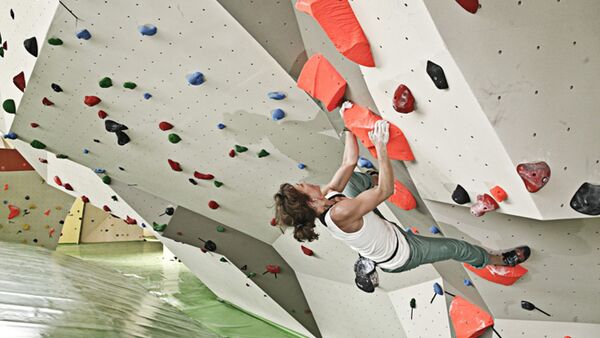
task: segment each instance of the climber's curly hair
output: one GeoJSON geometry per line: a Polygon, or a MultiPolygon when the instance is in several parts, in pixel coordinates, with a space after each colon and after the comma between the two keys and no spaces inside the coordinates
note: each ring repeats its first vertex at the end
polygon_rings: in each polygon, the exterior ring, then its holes
{"type": "Polygon", "coordinates": [[[310,197],[294,188],[294,186],[288,183],[282,183],[278,191],[274,196],[275,204],[275,218],[277,223],[283,230],[286,227],[294,227],[293,237],[300,242],[317,240],[319,236],[315,231],[315,220],[317,217],[316,211],[309,206],[310,197]]]}

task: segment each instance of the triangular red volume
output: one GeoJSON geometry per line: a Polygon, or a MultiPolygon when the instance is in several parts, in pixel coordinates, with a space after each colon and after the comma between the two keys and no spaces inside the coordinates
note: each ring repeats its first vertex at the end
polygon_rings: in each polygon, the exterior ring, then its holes
{"type": "MultiPolygon", "coordinates": [[[[383,119],[369,110],[355,103],[350,104],[353,106],[344,109],[345,102],[342,108],[344,111],[343,116],[346,127],[350,129],[359,139],[375,158],[377,159],[375,147],[368,137],[368,132],[371,131],[376,121],[383,119]]],[[[390,135],[387,148],[389,158],[393,160],[402,160],[411,161],[415,159],[407,140],[402,131],[392,123],[390,123],[389,133],[390,135]]]]}
{"type": "Polygon", "coordinates": [[[319,53],[312,56],[304,65],[297,81],[297,86],[305,91],[311,96],[321,101],[329,112],[339,105],[344,95],[347,84],[345,80],[322,54],[319,53]]]}
{"type": "Polygon", "coordinates": [[[404,210],[410,210],[416,208],[416,201],[410,190],[403,185],[400,181],[396,180],[394,182],[394,193],[389,199],[393,204],[404,210]]]}
{"type": "Polygon", "coordinates": [[[489,265],[481,269],[477,269],[470,265],[465,263],[462,264],[469,270],[473,272],[482,278],[483,278],[494,283],[509,286],[513,284],[524,275],[529,271],[520,265],[514,267],[489,265]]]}
{"type": "Polygon", "coordinates": [[[450,305],[449,313],[455,332],[457,338],[475,338],[481,336],[489,327],[493,326],[494,321],[490,314],[459,296],[456,296],[452,301],[450,305]]]}

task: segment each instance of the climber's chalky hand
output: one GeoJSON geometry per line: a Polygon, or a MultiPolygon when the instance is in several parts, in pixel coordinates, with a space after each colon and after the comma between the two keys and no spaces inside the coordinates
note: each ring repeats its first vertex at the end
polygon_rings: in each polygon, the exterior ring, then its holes
{"type": "Polygon", "coordinates": [[[378,120],[374,125],[373,129],[369,133],[369,137],[373,144],[377,146],[386,146],[389,140],[389,123],[384,120],[378,120]]]}

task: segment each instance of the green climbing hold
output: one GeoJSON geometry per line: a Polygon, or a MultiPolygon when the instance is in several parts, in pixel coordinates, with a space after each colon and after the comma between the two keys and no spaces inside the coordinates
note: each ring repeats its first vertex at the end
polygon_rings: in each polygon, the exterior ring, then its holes
{"type": "Polygon", "coordinates": [[[105,77],[99,81],[99,86],[102,88],[108,88],[112,86],[112,81],[109,77],[105,77]]]}
{"type": "Polygon", "coordinates": [[[220,262],[228,262],[226,258],[225,257],[221,257],[220,260],[220,262]]]}
{"type": "Polygon", "coordinates": [[[218,181],[214,180],[216,181],[213,181],[214,185],[218,188],[222,186],[223,184],[222,182],[218,181]]]}
{"type": "Polygon", "coordinates": [[[217,232],[225,232],[225,228],[223,226],[219,226],[216,228],[217,232]]]}
{"type": "Polygon", "coordinates": [[[258,153],[258,157],[261,158],[265,157],[270,155],[271,154],[264,149],[263,149],[258,153]]]}
{"type": "Polygon", "coordinates": [[[153,222],[153,229],[158,232],[162,232],[166,229],[167,225],[168,224],[159,224],[155,222],[153,222]]]}
{"type": "Polygon", "coordinates": [[[239,153],[242,153],[248,151],[248,148],[240,145],[235,145],[235,151],[239,153]]]}
{"type": "Polygon", "coordinates": [[[181,140],[181,138],[176,134],[174,133],[172,133],[168,135],[168,139],[171,143],[175,144],[180,142],[181,140]]]}
{"type": "Polygon", "coordinates": [[[0,47],[0,57],[4,57],[4,49],[0,47]]]}
{"type": "MultiPolygon", "coordinates": [[[[15,103],[13,99],[8,99],[3,102],[3,108],[7,113],[14,114],[16,113],[16,108],[15,103]]],[[[0,49],[1,51],[1,46],[0,49]]]]}
{"type": "Polygon", "coordinates": [[[41,142],[37,140],[33,140],[30,144],[33,148],[38,149],[45,149],[46,147],[46,145],[41,142]]]}
{"type": "Polygon", "coordinates": [[[256,273],[255,272],[251,272],[247,274],[248,279],[249,278],[252,278],[256,276],[256,273]]]}
{"type": "Polygon", "coordinates": [[[68,159],[68,156],[63,154],[56,154],[56,158],[61,159],[68,159]]]}
{"type": "Polygon", "coordinates": [[[103,184],[104,183],[108,185],[110,184],[112,180],[109,176],[106,175],[102,177],[103,184]]]}
{"type": "Polygon", "coordinates": [[[133,82],[125,82],[123,85],[124,88],[130,89],[134,89],[138,86],[133,82]]]}
{"type": "Polygon", "coordinates": [[[48,41],[49,44],[54,46],[58,46],[63,44],[63,41],[59,38],[51,37],[53,38],[49,38],[48,41]]]}

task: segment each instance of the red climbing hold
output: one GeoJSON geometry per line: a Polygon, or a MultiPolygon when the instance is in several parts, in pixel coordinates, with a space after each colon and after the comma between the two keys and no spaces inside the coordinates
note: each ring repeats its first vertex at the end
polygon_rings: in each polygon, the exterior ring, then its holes
{"type": "Polygon", "coordinates": [[[52,238],[55,232],[55,228],[50,228],[48,233],[50,238],[52,238]]]}
{"type": "Polygon", "coordinates": [[[9,212],[8,218],[9,220],[14,218],[18,216],[20,214],[20,210],[18,207],[8,204],[9,212]]]}
{"type": "Polygon", "coordinates": [[[495,200],[488,194],[482,195],[477,195],[477,202],[470,207],[470,210],[473,215],[477,217],[483,216],[486,213],[495,210],[499,208],[499,206],[495,200]]]}
{"type": "MultiPolygon", "coordinates": [[[[371,153],[377,159],[375,145],[369,139],[368,134],[373,128],[375,122],[383,118],[375,114],[368,109],[355,103],[345,102],[342,106],[344,123],[360,140],[363,144],[371,153]]],[[[393,160],[402,160],[411,161],[415,159],[407,140],[402,131],[392,123],[389,124],[389,141],[387,147],[389,158],[393,160]]]]}
{"type": "Polygon", "coordinates": [[[477,11],[479,7],[479,0],[456,0],[457,3],[466,10],[471,13],[475,14],[477,11]]]}
{"type": "Polygon", "coordinates": [[[63,184],[61,180],[58,176],[56,176],[54,177],[54,181],[58,186],[62,186],[63,184]]]}
{"type": "Polygon", "coordinates": [[[232,149],[229,151],[229,155],[231,158],[235,157],[236,154],[234,149],[232,149]]]}
{"type": "Polygon", "coordinates": [[[473,272],[482,278],[495,283],[507,286],[509,286],[513,284],[524,275],[529,271],[520,265],[516,265],[515,267],[505,266],[488,265],[481,269],[478,269],[468,264],[464,263],[462,264],[469,270],[473,272]]]}
{"type": "Polygon", "coordinates": [[[493,326],[494,321],[490,314],[459,296],[456,296],[451,302],[449,310],[449,315],[453,325],[455,333],[457,338],[475,338],[481,336],[489,327],[493,326]]]}
{"type": "Polygon", "coordinates": [[[400,84],[397,88],[394,94],[393,101],[393,107],[397,112],[404,113],[409,113],[414,110],[414,106],[415,100],[409,88],[403,84],[400,84]]]}
{"type": "Polygon", "coordinates": [[[394,193],[389,199],[393,204],[404,210],[413,210],[416,206],[416,201],[410,190],[403,185],[400,181],[396,180],[394,182],[394,193]]]}
{"type": "Polygon", "coordinates": [[[84,203],[89,203],[89,201],[90,201],[88,197],[84,195],[83,196],[82,194],[81,199],[84,203]]]}
{"type": "Polygon", "coordinates": [[[276,274],[281,272],[281,270],[280,266],[276,265],[268,264],[270,265],[266,265],[266,272],[276,274]]]}
{"type": "Polygon", "coordinates": [[[97,112],[99,118],[101,119],[105,119],[108,115],[105,111],[101,110],[99,110],[98,113],[97,112]]]}
{"type": "Polygon", "coordinates": [[[549,180],[551,175],[551,170],[549,166],[546,162],[540,161],[542,162],[522,163],[517,166],[517,172],[524,182],[527,190],[532,193],[536,192],[543,188],[549,180]]]}
{"type": "Polygon", "coordinates": [[[51,211],[49,208],[48,210],[44,211],[44,214],[45,216],[49,216],[51,211]]]}
{"type": "Polygon", "coordinates": [[[319,24],[333,43],[336,49],[347,58],[356,63],[368,67],[374,67],[375,65],[369,43],[348,1],[344,0],[330,1],[332,0],[298,0],[295,6],[297,10],[304,12],[312,16],[319,24]]]}
{"type": "Polygon", "coordinates": [[[105,205],[104,204],[103,209],[105,212],[111,212],[111,210],[109,206],[105,205]]]}
{"type": "Polygon", "coordinates": [[[214,176],[211,174],[204,174],[197,171],[194,172],[194,177],[199,179],[206,180],[210,180],[214,179],[214,176]]]}
{"type": "Polygon", "coordinates": [[[496,186],[491,189],[490,188],[490,192],[497,202],[502,202],[508,198],[508,196],[506,192],[499,186],[496,186]]]}
{"type": "Polygon", "coordinates": [[[48,99],[49,98],[44,97],[42,101],[42,104],[46,106],[53,106],[54,104],[53,102],[48,99]]]}
{"type": "Polygon", "coordinates": [[[321,101],[329,112],[339,105],[344,95],[347,84],[345,80],[322,54],[315,54],[305,63],[297,81],[297,86],[305,91],[311,96],[321,101]]]}
{"type": "Polygon", "coordinates": [[[91,107],[96,105],[101,102],[101,99],[99,97],[95,96],[85,96],[84,98],[84,102],[86,105],[91,107]]]}
{"type": "Polygon", "coordinates": [[[9,189],[9,185],[7,184],[5,184],[4,187],[4,191],[7,191],[9,189]]]}
{"type": "Polygon", "coordinates": [[[301,249],[304,254],[308,256],[313,256],[314,254],[313,250],[302,245],[301,244],[301,249]]]}
{"type": "Polygon", "coordinates": [[[63,186],[66,190],[71,191],[73,191],[73,189],[71,185],[69,183],[65,183],[63,186]]]}
{"type": "Polygon", "coordinates": [[[20,73],[16,75],[13,79],[13,82],[16,87],[21,91],[24,92],[26,85],[25,81],[24,72],[20,72],[20,73]]]}
{"type": "Polygon", "coordinates": [[[182,169],[179,163],[179,162],[174,161],[170,159],[168,159],[168,163],[172,170],[180,172],[182,169]]]}
{"type": "Polygon", "coordinates": [[[420,232],[417,227],[412,226],[410,229],[411,232],[415,234],[419,234],[420,232]]]}
{"type": "Polygon", "coordinates": [[[137,223],[136,219],[132,218],[131,217],[127,215],[125,221],[126,224],[133,225],[137,224],[137,223]]]}
{"type": "Polygon", "coordinates": [[[275,226],[277,225],[277,221],[276,218],[272,218],[270,222],[270,225],[275,226]]]}
{"type": "Polygon", "coordinates": [[[166,131],[172,129],[173,127],[173,125],[168,122],[164,121],[163,121],[159,123],[159,127],[162,131],[166,131]]]}
{"type": "Polygon", "coordinates": [[[49,162],[45,159],[43,158],[38,158],[39,162],[46,164],[49,162]]]}
{"type": "Polygon", "coordinates": [[[218,209],[219,208],[219,204],[216,201],[212,200],[210,202],[209,200],[208,207],[210,208],[214,210],[214,209],[218,209]]]}
{"type": "Polygon", "coordinates": [[[32,122],[31,124],[30,122],[30,127],[33,128],[38,128],[39,126],[40,125],[34,122],[32,122]]]}

